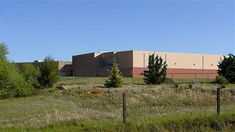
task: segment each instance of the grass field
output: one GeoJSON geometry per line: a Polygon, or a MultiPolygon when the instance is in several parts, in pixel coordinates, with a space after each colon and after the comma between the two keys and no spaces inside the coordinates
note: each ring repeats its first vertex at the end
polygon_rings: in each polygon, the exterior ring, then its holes
{"type": "Polygon", "coordinates": [[[193,81],[180,79],[174,81],[180,84],[177,88],[174,84],[154,85],[150,86],[144,85],[142,78],[125,78],[125,84],[123,88],[107,89],[102,87],[105,78],[63,78],[58,82],[54,88],[39,91],[37,95],[29,97],[0,100],[0,131],[87,131],[164,131],[180,130],[184,131],[191,130],[214,131],[221,129],[229,131],[235,130],[234,126],[235,118],[235,89],[234,85],[230,85],[226,88],[222,90],[222,114],[220,118],[216,118],[216,88],[219,86],[207,80],[196,80],[197,83],[190,88],[188,83],[193,81]],[[122,91],[127,92],[127,99],[128,121],[127,125],[122,125],[122,91]],[[55,88],[62,85],[69,86],[68,90],[62,90],[55,88]]]}
{"type": "MultiPolygon", "coordinates": [[[[98,85],[102,85],[104,84],[106,79],[108,78],[104,77],[66,77],[62,77],[60,82],[57,84],[85,84],[98,85]]],[[[207,79],[172,79],[177,83],[182,84],[195,82],[198,83],[205,84],[209,84],[213,83],[213,80],[207,79]]],[[[124,77],[123,80],[125,85],[132,84],[141,85],[145,85],[143,78],[136,78],[124,77]]]]}

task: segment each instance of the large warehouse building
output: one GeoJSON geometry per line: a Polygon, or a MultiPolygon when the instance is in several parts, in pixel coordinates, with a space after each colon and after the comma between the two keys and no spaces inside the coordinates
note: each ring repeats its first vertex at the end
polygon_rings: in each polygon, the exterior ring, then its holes
{"type": "Polygon", "coordinates": [[[145,70],[148,64],[148,58],[150,54],[158,55],[163,58],[166,62],[168,66],[167,73],[167,78],[204,78],[213,79],[217,76],[218,62],[222,59],[222,55],[197,54],[179,53],[163,52],[145,51],[141,51],[131,50],[129,51],[112,52],[100,53],[90,53],[81,55],[73,56],[72,63],[73,74],[76,76],[108,76],[110,68],[111,68],[113,63],[117,63],[120,70],[123,76],[132,77],[138,77],[142,76],[143,71],[145,70]]]}

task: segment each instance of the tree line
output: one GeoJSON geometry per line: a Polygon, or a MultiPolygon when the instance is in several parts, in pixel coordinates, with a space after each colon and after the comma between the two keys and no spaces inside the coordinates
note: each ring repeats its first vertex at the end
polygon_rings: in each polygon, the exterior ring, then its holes
{"type": "MultiPolygon", "coordinates": [[[[0,42],[0,98],[19,97],[24,96],[31,95],[38,89],[49,88],[53,86],[59,79],[58,63],[54,59],[50,57],[46,57],[41,65],[25,64],[21,67],[17,67],[14,63],[10,62],[7,57],[8,51],[7,46],[0,42]]],[[[166,78],[167,72],[167,65],[165,61],[158,55],[153,54],[149,56],[149,60],[147,70],[143,71],[144,81],[147,84],[160,84],[170,79],[166,78]]],[[[215,80],[216,83],[221,84],[235,83],[235,57],[232,53],[227,56],[224,56],[223,60],[218,64],[218,75],[215,80]]],[[[110,72],[109,78],[105,81],[105,87],[121,87],[123,84],[122,75],[119,69],[117,64],[113,64],[113,66],[110,72]]]]}
{"type": "Polygon", "coordinates": [[[4,98],[17,97],[32,95],[37,89],[41,89],[51,87],[59,80],[59,74],[57,62],[52,58],[50,57],[46,57],[41,65],[25,64],[24,64],[20,67],[17,66],[13,63],[9,61],[7,57],[8,51],[7,46],[2,43],[0,43],[0,98],[4,98]]]}

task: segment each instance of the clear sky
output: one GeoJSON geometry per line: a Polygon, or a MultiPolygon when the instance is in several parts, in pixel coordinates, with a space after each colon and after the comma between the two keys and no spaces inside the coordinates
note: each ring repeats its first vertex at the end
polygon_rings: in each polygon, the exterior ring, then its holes
{"type": "Polygon", "coordinates": [[[235,0],[0,0],[0,42],[4,42],[8,46],[10,53],[8,57],[13,61],[32,61],[38,59],[42,59],[49,54],[57,60],[71,60],[72,55],[90,52],[102,51],[137,50],[149,50],[175,52],[218,54],[235,53],[235,0]]]}

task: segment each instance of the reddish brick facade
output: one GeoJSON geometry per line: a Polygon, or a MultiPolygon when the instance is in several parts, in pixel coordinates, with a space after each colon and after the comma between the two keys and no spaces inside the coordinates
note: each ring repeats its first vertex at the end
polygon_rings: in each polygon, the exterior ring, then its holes
{"type": "MultiPolygon", "coordinates": [[[[168,68],[167,71],[167,77],[170,78],[202,78],[211,79],[215,79],[218,74],[217,75],[217,70],[213,70],[203,69],[205,70],[199,69],[180,69],[172,68],[168,68]]],[[[134,68],[133,67],[132,72],[133,77],[141,77],[144,70],[148,69],[146,68],[134,68]]]]}

